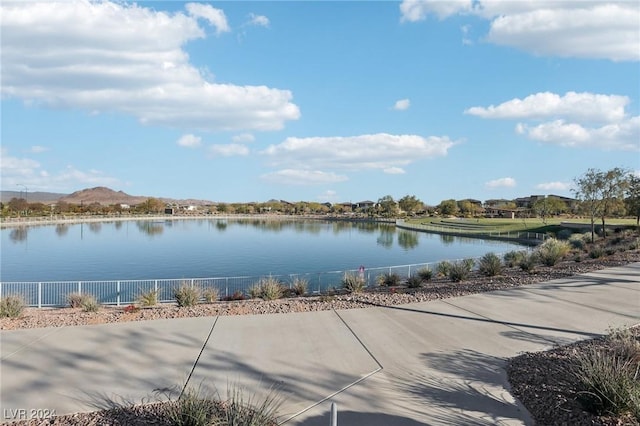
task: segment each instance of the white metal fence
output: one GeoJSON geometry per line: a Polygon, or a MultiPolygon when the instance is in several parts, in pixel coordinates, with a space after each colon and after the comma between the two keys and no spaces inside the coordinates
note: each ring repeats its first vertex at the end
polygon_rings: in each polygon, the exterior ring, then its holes
{"type": "Polygon", "coordinates": [[[368,287],[377,285],[378,277],[384,274],[396,274],[403,278],[407,278],[416,274],[420,269],[427,268],[434,270],[438,262],[370,268],[361,267],[357,269],[314,273],[260,276],[249,276],[229,277],[131,280],[73,281],[23,282],[0,282],[0,297],[15,295],[22,297],[29,307],[56,307],[68,305],[67,296],[72,293],[92,294],[100,304],[121,306],[135,303],[141,294],[152,290],[158,292],[159,303],[175,301],[173,290],[183,285],[196,286],[202,289],[212,288],[217,290],[221,300],[248,296],[250,288],[264,278],[275,278],[287,288],[292,288],[297,278],[307,281],[307,294],[321,294],[342,288],[342,281],[345,274],[353,274],[363,278],[368,287]]]}

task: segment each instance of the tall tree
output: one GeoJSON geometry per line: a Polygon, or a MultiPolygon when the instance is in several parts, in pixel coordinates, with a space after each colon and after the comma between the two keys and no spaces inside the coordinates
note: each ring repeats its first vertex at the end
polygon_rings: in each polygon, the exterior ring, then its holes
{"type": "Polygon", "coordinates": [[[591,230],[591,239],[593,243],[595,240],[595,220],[599,212],[599,189],[598,185],[600,180],[599,176],[602,172],[596,169],[590,168],[582,175],[574,179],[575,187],[573,191],[576,197],[580,202],[580,210],[588,216],[590,220],[591,230]]]}
{"type": "Polygon", "coordinates": [[[624,210],[624,195],[629,184],[628,179],[628,171],[617,167],[599,174],[599,181],[598,185],[600,194],[599,211],[602,224],[603,235],[606,239],[605,217],[613,215],[624,210]]]}
{"type": "Polygon", "coordinates": [[[457,202],[453,198],[448,200],[443,200],[437,207],[438,212],[444,216],[453,216],[458,214],[459,210],[457,202]]]}
{"type": "Polygon", "coordinates": [[[566,203],[562,200],[557,197],[551,196],[547,197],[538,199],[533,203],[532,208],[536,215],[542,218],[544,224],[546,224],[546,218],[550,216],[554,216],[566,212],[568,208],[566,203]]]}
{"type": "Polygon", "coordinates": [[[635,217],[636,219],[636,225],[640,225],[640,175],[629,174],[628,179],[628,186],[625,200],[625,204],[627,209],[627,213],[635,217]]]}
{"type": "Polygon", "coordinates": [[[415,212],[422,208],[423,203],[413,195],[407,195],[398,200],[398,204],[401,209],[410,215],[415,212]]]}
{"type": "Polygon", "coordinates": [[[386,217],[394,217],[397,213],[397,204],[391,195],[387,195],[382,197],[378,200],[378,204],[380,209],[381,214],[386,217]]]}

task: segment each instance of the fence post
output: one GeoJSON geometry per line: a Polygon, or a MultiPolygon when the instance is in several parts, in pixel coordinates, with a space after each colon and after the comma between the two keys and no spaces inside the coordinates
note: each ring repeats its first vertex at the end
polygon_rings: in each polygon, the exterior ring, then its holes
{"type": "Polygon", "coordinates": [[[332,402],[331,405],[331,415],[330,426],[336,426],[338,425],[337,418],[337,406],[335,402],[332,402]]]}
{"type": "Polygon", "coordinates": [[[38,308],[42,308],[42,283],[40,282],[38,282],[38,308]]]}
{"type": "Polygon", "coordinates": [[[157,294],[158,290],[158,280],[154,280],[154,290],[157,294]]]}
{"type": "Polygon", "coordinates": [[[121,301],[120,303],[121,291],[120,286],[120,282],[118,279],[117,284],[117,290],[116,288],[117,293],[117,297],[116,306],[118,306],[119,308],[121,301]]]}
{"type": "Polygon", "coordinates": [[[82,291],[81,290],[81,281],[79,281],[78,284],[78,292],[80,295],[82,291]]]}

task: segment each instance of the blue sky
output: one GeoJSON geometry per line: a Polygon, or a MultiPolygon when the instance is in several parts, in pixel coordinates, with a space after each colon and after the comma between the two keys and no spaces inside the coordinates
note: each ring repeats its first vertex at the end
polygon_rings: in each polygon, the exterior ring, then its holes
{"type": "Polygon", "coordinates": [[[203,199],[222,202],[266,201],[270,199],[341,202],[413,195],[432,205],[449,198],[508,199],[535,194],[571,195],[572,181],[590,168],[607,169],[619,166],[640,173],[640,3],[636,1],[453,1],[384,1],[324,2],[309,1],[165,2],[2,2],[2,111],[1,182],[2,190],[68,192],[102,185],[134,195],[203,199]]]}

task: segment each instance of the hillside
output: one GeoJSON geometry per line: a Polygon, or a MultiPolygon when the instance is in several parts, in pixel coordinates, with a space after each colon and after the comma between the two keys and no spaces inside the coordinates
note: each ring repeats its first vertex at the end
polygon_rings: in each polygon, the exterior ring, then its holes
{"type": "Polygon", "coordinates": [[[63,197],[58,200],[72,204],[85,204],[85,205],[97,203],[102,205],[123,204],[135,205],[143,202],[149,198],[145,196],[134,196],[127,194],[122,191],[115,191],[106,187],[96,187],[94,188],[84,189],[63,197]]]}
{"type": "MultiPolygon", "coordinates": [[[[40,202],[44,203],[48,203],[55,202],[61,198],[69,194],[58,193],[44,192],[40,192],[36,191],[34,192],[27,192],[27,199],[29,203],[40,202]]],[[[25,191],[1,191],[0,197],[0,201],[4,203],[8,202],[14,198],[25,198],[25,191]]]]}

